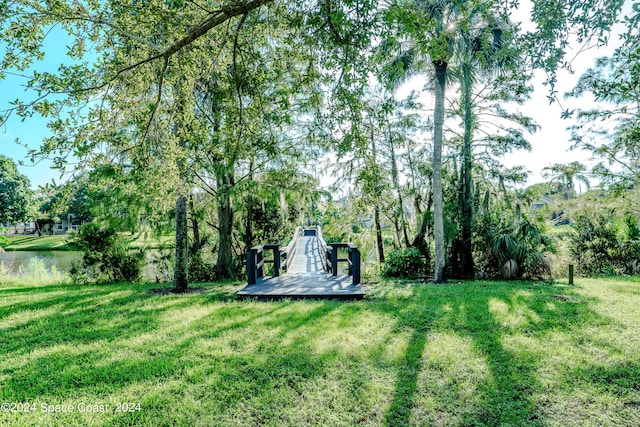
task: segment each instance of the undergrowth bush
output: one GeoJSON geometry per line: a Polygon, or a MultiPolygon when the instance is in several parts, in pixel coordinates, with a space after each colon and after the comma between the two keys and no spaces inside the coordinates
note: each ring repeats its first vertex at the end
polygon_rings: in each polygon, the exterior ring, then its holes
{"type": "Polygon", "coordinates": [[[579,274],[588,276],[601,275],[616,275],[623,274],[636,275],[640,274],[640,242],[637,227],[635,220],[628,218],[626,220],[627,230],[619,230],[615,223],[611,221],[609,217],[602,214],[590,215],[584,214],[576,217],[575,228],[575,233],[572,237],[570,248],[572,256],[576,263],[579,274]]]}
{"type": "Polygon", "coordinates": [[[553,257],[550,255],[556,252],[556,244],[554,238],[545,232],[544,226],[541,222],[529,219],[522,215],[516,219],[497,215],[485,214],[478,220],[476,239],[476,246],[482,250],[476,254],[476,266],[479,278],[498,277],[505,279],[547,279],[551,278],[553,257]]]}
{"type": "Polygon", "coordinates": [[[215,280],[216,270],[216,265],[214,262],[204,259],[201,254],[197,254],[194,256],[189,257],[188,274],[189,281],[194,282],[211,282],[215,280]]]}
{"type": "Polygon", "coordinates": [[[71,247],[77,250],[83,251],[82,263],[72,265],[70,271],[74,283],[88,283],[95,282],[99,283],[128,282],[135,282],[140,279],[144,257],[144,249],[130,249],[118,235],[115,229],[93,223],[89,223],[81,227],[78,232],[67,242],[71,247]]]}
{"type": "Polygon", "coordinates": [[[426,271],[426,263],[425,259],[418,249],[414,247],[407,247],[409,248],[397,249],[389,253],[385,260],[382,271],[382,276],[384,277],[413,278],[423,276],[426,271]]]}

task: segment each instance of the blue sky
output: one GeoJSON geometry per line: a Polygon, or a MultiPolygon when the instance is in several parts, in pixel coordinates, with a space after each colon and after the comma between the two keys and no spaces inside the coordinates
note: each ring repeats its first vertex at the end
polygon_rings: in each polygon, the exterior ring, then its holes
{"type": "MultiPolygon", "coordinates": [[[[26,165],[30,163],[26,158],[28,149],[16,143],[16,139],[32,148],[38,148],[43,139],[51,134],[47,126],[47,120],[37,115],[24,120],[13,114],[0,130],[0,153],[17,161],[24,161],[26,165]]],[[[60,40],[64,40],[65,36],[61,30],[53,29],[45,41],[44,48],[46,54],[44,60],[37,63],[35,67],[40,71],[55,71],[65,57],[66,47],[60,40]]],[[[10,101],[18,99],[32,99],[34,95],[26,90],[27,78],[13,74],[7,74],[6,78],[0,81],[0,92],[2,96],[0,100],[0,111],[10,107],[10,101]]],[[[46,161],[32,166],[18,166],[19,170],[30,179],[32,187],[36,188],[54,179],[58,182],[60,181],[60,172],[50,169],[51,163],[46,161]]],[[[21,73],[27,76],[33,73],[33,70],[27,70],[21,73]]]]}

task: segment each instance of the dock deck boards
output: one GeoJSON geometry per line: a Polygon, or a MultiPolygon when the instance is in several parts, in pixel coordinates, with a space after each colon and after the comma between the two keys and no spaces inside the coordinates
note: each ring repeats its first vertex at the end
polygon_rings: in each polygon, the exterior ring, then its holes
{"type": "Polygon", "coordinates": [[[318,247],[318,242],[316,236],[300,236],[297,242],[298,249],[290,264],[288,271],[277,277],[270,276],[257,279],[257,283],[246,286],[236,294],[241,298],[322,298],[361,299],[367,294],[361,284],[352,284],[352,277],[347,275],[331,276],[323,270],[322,261],[318,247]]]}
{"type": "Polygon", "coordinates": [[[258,279],[257,283],[252,285],[248,285],[236,294],[240,297],[279,298],[285,298],[289,297],[294,298],[326,298],[361,299],[366,294],[363,288],[360,284],[356,285],[352,284],[352,277],[345,275],[331,276],[323,272],[318,273],[286,273],[277,277],[267,277],[258,279]]]}

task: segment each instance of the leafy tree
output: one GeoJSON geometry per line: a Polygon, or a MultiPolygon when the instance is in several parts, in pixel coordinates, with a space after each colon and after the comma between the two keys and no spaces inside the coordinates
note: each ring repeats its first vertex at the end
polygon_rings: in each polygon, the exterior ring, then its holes
{"type": "Polygon", "coordinates": [[[637,76],[640,72],[640,36],[638,28],[640,23],[640,7],[636,3],[633,9],[634,15],[625,17],[625,22],[628,26],[628,32],[623,35],[623,43],[616,49],[611,57],[597,59],[594,66],[581,76],[576,86],[567,96],[578,97],[591,93],[599,105],[592,109],[581,109],[568,113],[567,117],[574,113],[578,123],[571,127],[573,147],[589,151],[602,161],[592,170],[602,177],[606,183],[628,185],[636,183],[640,180],[640,83],[637,76]]]}
{"type": "Polygon", "coordinates": [[[31,212],[30,206],[32,202],[33,193],[30,187],[30,182],[28,178],[19,172],[15,163],[9,158],[0,154],[0,224],[15,223],[28,220],[31,212]]]}
{"type": "MultiPolygon", "coordinates": [[[[233,205],[229,203],[235,184],[235,170],[251,151],[268,152],[278,129],[277,123],[289,121],[292,95],[313,82],[315,65],[309,62],[317,41],[306,30],[300,31],[301,16],[309,10],[304,4],[270,4],[270,15],[250,12],[271,1],[215,2],[210,11],[190,5],[168,7],[163,1],[148,3],[140,11],[112,3],[94,4],[60,4],[53,9],[36,2],[27,11],[18,3],[12,3],[7,11],[21,17],[21,27],[33,30],[29,38],[7,26],[4,32],[11,40],[3,66],[25,69],[32,54],[38,54],[38,41],[44,36],[43,25],[61,22],[76,42],[70,48],[71,57],[80,59],[91,48],[98,59],[93,66],[62,65],[58,73],[36,73],[29,83],[39,97],[36,101],[19,103],[12,111],[25,116],[34,111],[53,118],[66,109],[71,114],[53,119],[51,126],[56,135],[31,154],[35,156],[54,156],[58,167],[64,168],[69,152],[84,165],[99,167],[106,163],[132,167],[140,178],[136,182],[140,189],[154,188],[165,194],[171,188],[180,190],[193,185],[194,177],[181,173],[186,169],[199,171],[202,166],[197,162],[202,147],[209,147],[210,169],[215,175],[220,237],[218,271],[221,277],[229,274],[233,225],[233,205]],[[217,103],[223,115],[217,132],[215,122],[208,128],[197,121],[196,85],[210,76],[223,76],[222,101],[217,103]],[[281,60],[296,49],[297,64],[281,60]],[[229,33],[219,25],[226,22],[235,30],[229,33]],[[67,95],[54,99],[47,97],[51,92],[67,95]],[[91,47],[83,42],[88,38],[96,41],[91,47]],[[210,140],[203,131],[214,131],[210,140]],[[260,128],[269,130],[258,135],[255,131],[260,128]],[[301,60],[301,52],[312,52],[301,60]]],[[[320,9],[317,18],[332,21],[343,13],[341,1],[320,9]]],[[[334,36],[343,28],[336,24],[329,36],[334,36]]],[[[183,202],[175,212],[185,212],[183,202]]],[[[183,244],[176,242],[176,250],[182,251],[183,244]]],[[[279,154],[277,150],[269,153],[269,159],[279,154]]],[[[178,288],[185,288],[182,279],[178,288]]],[[[215,107],[210,116],[216,117],[215,107]]]]}
{"type": "MultiPolygon", "coordinates": [[[[621,20],[621,12],[626,0],[571,0],[562,2],[543,0],[532,0],[531,19],[535,29],[523,34],[519,43],[528,54],[528,61],[531,68],[544,70],[548,76],[546,84],[549,88],[549,102],[557,101],[557,91],[556,87],[558,70],[563,69],[572,70],[571,62],[577,55],[597,46],[607,45],[612,26],[621,20]],[[567,59],[567,53],[576,42],[580,45],[575,55],[567,59]]],[[[637,15],[631,19],[625,18],[629,32],[636,31],[638,20],[637,15]]],[[[510,8],[515,9],[519,7],[519,2],[515,1],[507,3],[510,8]]]]}

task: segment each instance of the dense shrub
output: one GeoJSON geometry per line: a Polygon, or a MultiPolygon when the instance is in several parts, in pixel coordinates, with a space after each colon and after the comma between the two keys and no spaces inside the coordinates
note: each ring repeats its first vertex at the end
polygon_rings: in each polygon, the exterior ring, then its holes
{"type": "Polygon", "coordinates": [[[189,282],[211,282],[216,280],[216,263],[203,259],[202,255],[199,253],[189,258],[188,273],[189,282]]]}
{"type": "Polygon", "coordinates": [[[545,233],[543,224],[529,219],[523,216],[517,220],[488,214],[482,216],[478,222],[475,246],[481,250],[476,256],[476,266],[479,278],[498,277],[505,279],[518,279],[525,278],[540,279],[551,278],[551,258],[549,254],[555,252],[555,243],[551,236],[545,233]]]}
{"type": "Polygon", "coordinates": [[[417,277],[425,274],[426,266],[425,259],[416,247],[410,247],[408,248],[398,249],[389,253],[385,260],[382,271],[383,277],[399,277],[408,278],[417,277]]]}
{"type": "Polygon", "coordinates": [[[571,239],[571,244],[570,248],[572,256],[577,265],[578,272],[583,275],[591,276],[595,275],[640,274],[640,240],[637,240],[638,232],[635,221],[631,219],[626,219],[627,233],[620,233],[616,225],[609,220],[611,219],[603,214],[590,215],[582,214],[575,220],[575,233],[571,239]]]}
{"type": "Polygon", "coordinates": [[[70,273],[75,283],[102,282],[137,282],[140,278],[144,256],[144,251],[140,249],[136,250],[129,249],[119,237],[116,231],[110,227],[105,227],[91,222],[81,227],[77,233],[68,242],[72,248],[83,251],[82,264],[72,266],[70,273]]]}

